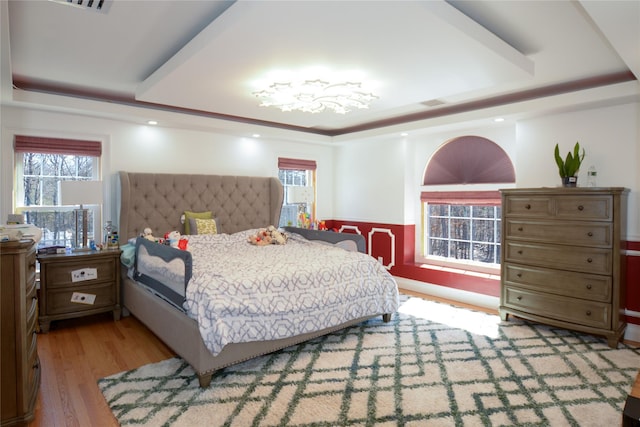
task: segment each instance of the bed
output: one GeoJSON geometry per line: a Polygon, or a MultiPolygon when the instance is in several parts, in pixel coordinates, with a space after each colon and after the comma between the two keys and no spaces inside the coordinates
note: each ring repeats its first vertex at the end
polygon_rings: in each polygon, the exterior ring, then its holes
{"type": "MultiPolygon", "coordinates": [[[[172,230],[184,231],[183,212],[211,212],[220,233],[216,238],[231,240],[245,238],[244,233],[278,223],[283,199],[283,187],[277,178],[240,176],[140,173],[121,171],[119,175],[120,183],[120,205],[119,234],[122,242],[140,236],[146,227],[159,234],[172,230]]],[[[328,322],[322,329],[299,332],[292,336],[254,341],[223,343],[221,349],[212,350],[211,343],[203,332],[203,323],[195,318],[194,309],[191,316],[178,309],[172,301],[158,297],[131,274],[131,268],[122,268],[122,303],[125,315],[132,314],[194,368],[201,387],[208,387],[215,372],[225,367],[333,332],[381,315],[387,323],[397,307],[397,288],[390,274],[383,278],[385,297],[380,296],[379,312],[370,312],[378,309],[355,310],[352,318],[340,319],[338,323],[328,322]],[[389,280],[393,281],[393,293],[391,290],[389,280]]],[[[364,253],[364,239],[360,235],[285,228],[289,240],[280,250],[298,245],[313,245],[309,241],[324,241],[327,253],[335,250],[335,246],[346,248],[352,247],[364,253]]],[[[202,267],[203,257],[194,253],[193,264],[194,275],[202,267]]],[[[210,236],[190,236],[189,244],[195,247],[210,236]]],[[[137,239],[136,250],[150,246],[137,239]]],[[[245,241],[247,250],[259,251],[245,241]]],[[[194,276],[189,283],[201,281],[200,276],[194,276]]],[[[199,295],[190,302],[201,300],[199,295]]]]}

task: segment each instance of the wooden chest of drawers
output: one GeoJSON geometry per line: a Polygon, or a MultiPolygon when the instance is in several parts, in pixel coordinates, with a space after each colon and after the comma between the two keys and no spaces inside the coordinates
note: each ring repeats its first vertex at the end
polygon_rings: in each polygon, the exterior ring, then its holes
{"type": "Polygon", "coordinates": [[[0,355],[1,406],[0,421],[2,426],[24,425],[34,417],[34,411],[40,380],[40,366],[37,349],[36,323],[37,319],[36,266],[36,247],[32,239],[0,243],[1,274],[0,313],[1,340],[0,355]]]}
{"type": "Polygon", "coordinates": [[[539,188],[502,190],[502,242],[500,315],[506,321],[509,314],[547,324],[604,336],[611,347],[616,347],[625,330],[624,307],[626,295],[624,260],[621,253],[626,237],[627,190],[623,188],[539,188]]]}
{"type": "Polygon", "coordinates": [[[75,252],[70,254],[38,255],[38,260],[40,264],[40,306],[39,321],[42,332],[48,332],[51,321],[113,311],[114,319],[118,320],[121,314],[120,297],[120,250],[103,250],[105,251],[75,252]]]}

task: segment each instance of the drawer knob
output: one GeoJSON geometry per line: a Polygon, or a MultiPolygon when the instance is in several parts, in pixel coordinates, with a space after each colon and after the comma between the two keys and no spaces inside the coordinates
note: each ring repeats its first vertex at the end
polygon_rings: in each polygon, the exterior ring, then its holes
{"type": "Polygon", "coordinates": [[[526,204],[525,207],[525,209],[529,210],[530,208],[531,210],[531,205],[530,204],[526,204]]]}
{"type": "Polygon", "coordinates": [[[592,289],[592,285],[591,284],[587,284],[586,287],[589,291],[590,290],[592,289]]]}
{"type": "Polygon", "coordinates": [[[587,233],[588,237],[593,237],[593,233],[591,232],[589,232],[587,233]]]}
{"type": "Polygon", "coordinates": [[[589,310],[587,310],[586,313],[587,316],[591,316],[591,311],[589,310]]]}
{"type": "Polygon", "coordinates": [[[592,258],[588,258],[587,261],[588,263],[592,263],[593,262],[592,258]]]}
{"type": "Polygon", "coordinates": [[[523,251],[522,250],[518,250],[517,253],[521,255],[523,254],[523,251]]]}
{"type": "Polygon", "coordinates": [[[523,231],[523,227],[518,227],[518,229],[517,230],[521,232],[523,231]]]}
{"type": "Polygon", "coordinates": [[[519,301],[523,300],[522,299],[522,296],[518,296],[517,299],[519,301]]]}
{"type": "Polygon", "coordinates": [[[522,273],[518,273],[515,275],[519,278],[523,277],[522,276],[522,273]]]}
{"type": "Polygon", "coordinates": [[[578,208],[579,211],[583,211],[584,210],[584,206],[583,205],[579,205],[578,208]]]}

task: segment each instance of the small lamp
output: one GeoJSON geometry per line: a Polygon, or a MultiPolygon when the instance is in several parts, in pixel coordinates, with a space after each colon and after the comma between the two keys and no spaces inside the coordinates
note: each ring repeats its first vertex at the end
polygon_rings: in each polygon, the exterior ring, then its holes
{"type": "Polygon", "coordinates": [[[80,205],[74,210],[75,220],[75,249],[88,249],[87,241],[88,225],[88,210],[83,205],[98,205],[102,203],[102,181],[59,181],[60,204],[65,205],[80,205]]]}
{"type": "Polygon", "coordinates": [[[314,202],[314,191],[313,187],[307,186],[289,186],[287,194],[287,204],[298,204],[298,217],[299,215],[298,226],[301,227],[305,227],[305,225],[300,219],[300,215],[305,212],[305,206],[310,203],[314,202]]]}

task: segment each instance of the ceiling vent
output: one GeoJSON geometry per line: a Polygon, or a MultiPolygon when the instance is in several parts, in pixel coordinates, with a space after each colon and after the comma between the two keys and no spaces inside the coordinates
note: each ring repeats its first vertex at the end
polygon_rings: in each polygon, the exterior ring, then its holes
{"type": "Polygon", "coordinates": [[[70,6],[81,9],[94,11],[103,13],[107,13],[110,7],[113,0],[48,0],[58,4],[70,6]]]}
{"type": "Polygon", "coordinates": [[[435,107],[440,106],[445,104],[445,102],[437,99],[433,99],[431,100],[425,101],[421,103],[423,105],[429,107],[435,107]]]}

